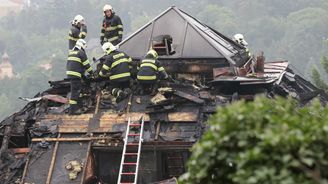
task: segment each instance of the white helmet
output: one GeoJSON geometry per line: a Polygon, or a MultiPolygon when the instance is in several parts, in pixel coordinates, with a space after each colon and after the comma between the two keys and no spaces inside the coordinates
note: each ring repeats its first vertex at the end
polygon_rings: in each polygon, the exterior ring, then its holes
{"type": "Polygon", "coordinates": [[[116,48],[112,43],[108,42],[107,42],[102,45],[102,49],[104,52],[109,54],[111,52],[117,50],[117,46],[116,48]]]}
{"type": "Polygon", "coordinates": [[[103,11],[103,12],[108,11],[108,10],[113,11],[113,9],[111,5],[107,4],[105,6],[104,4],[103,11]]]}
{"type": "Polygon", "coordinates": [[[87,45],[86,41],[83,39],[78,39],[76,43],[75,47],[79,49],[86,49],[87,45]]]}
{"type": "Polygon", "coordinates": [[[248,46],[248,44],[245,40],[243,35],[241,34],[235,34],[234,37],[235,42],[236,42],[244,46],[248,46]]]}
{"type": "Polygon", "coordinates": [[[147,55],[152,55],[156,60],[158,58],[158,54],[155,50],[151,48],[147,53],[147,55]]]}
{"type": "Polygon", "coordinates": [[[78,23],[85,24],[85,21],[82,15],[76,15],[72,21],[71,22],[72,24],[77,25],[78,23]]]}

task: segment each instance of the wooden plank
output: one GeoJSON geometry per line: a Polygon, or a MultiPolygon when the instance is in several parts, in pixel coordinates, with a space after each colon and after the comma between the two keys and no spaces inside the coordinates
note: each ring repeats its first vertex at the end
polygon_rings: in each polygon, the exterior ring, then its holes
{"type": "Polygon", "coordinates": [[[93,114],[89,114],[73,115],[67,115],[69,114],[62,115],[58,115],[49,114],[45,115],[43,119],[54,119],[69,120],[83,120],[88,121],[92,116],[93,118],[93,114]]]}
{"type": "Polygon", "coordinates": [[[101,93],[102,94],[100,90],[98,90],[96,96],[96,106],[94,114],[98,114],[99,110],[99,105],[101,97],[101,93]]]}
{"type": "MultiPolygon", "coordinates": [[[[116,123],[125,123],[128,116],[126,113],[119,115],[115,113],[106,113],[101,117],[100,121],[110,121],[116,123]]],[[[145,121],[149,121],[149,119],[150,119],[148,114],[136,112],[130,112],[129,115],[131,117],[131,121],[137,121],[143,116],[145,121]]]]}
{"type": "Polygon", "coordinates": [[[198,104],[203,104],[204,102],[205,101],[196,96],[180,91],[179,92],[178,90],[173,93],[178,96],[186,99],[190,101],[194,102],[198,104]]]}
{"type": "Polygon", "coordinates": [[[43,141],[52,142],[80,142],[85,141],[98,140],[109,139],[113,139],[110,137],[83,137],[85,138],[81,137],[77,137],[73,138],[34,138],[33,137],[32,142],[39,142],[43,141]]]}
{"type": "Polygon", "coordinates": [[[198,118],[198,113],[192,112],[172,112],[174,113],[169,113],[168,116],[169,121],[176,122],[197,122],[198,118]]]}
{"type": "Polygon", "coordinates": [[[86,127],[59,127],[58,131],[61,133],[83,133],[87,132],[88,128],[86,127]]]}
{"type": "MultiPolygon", "coordinates": [[[[86,127],[87,128],[75,127],[67,127],[63,128],[59,128],[59,132],[62,133],[86,133],[88,132],[88,128],[86,127]]],[[[112,127],[101,127],[103,128],[98,128],[91,131],[91,132],[96,133],[101,133],[110,132],[112,131],[112,127]]]]}
{"type": "Polygon", "coordinates": [[[20,154],[29,153],[31,150],[31,148],[13,148],[9,149],[11,151],[15,154],[20,154]]]}
{"type": "Polygon", "coordinates": [[[84,184],[86,170],[88,169],[87,166],[88,168],[89,157],[91,150],[92,142],[90,141],[88,145],[87,153],[86,156],[86,160],[83,168],[82,177],[81,184],[84,184]]]}
{"type": "MultiPolygon", "coordinates": [[[[54,166],[56,158],[58,148],[59,142],[57,141],[55,145],[51,161],[49,168],[48,174],[47,177],[46,184],[50,184],[51,179],[54,166]]],[[[58,137],[59,139],[61,134],[59,132],[58,137]]]]}
{"type": "Polygon", "coordinates": [[[27,158],[24,168],[22,176],[20,183],[20,184],[24,184],[25,182],[24,183],[26,175],[28,166],[29,164],[30,159],[28,158],[27,158]]]}

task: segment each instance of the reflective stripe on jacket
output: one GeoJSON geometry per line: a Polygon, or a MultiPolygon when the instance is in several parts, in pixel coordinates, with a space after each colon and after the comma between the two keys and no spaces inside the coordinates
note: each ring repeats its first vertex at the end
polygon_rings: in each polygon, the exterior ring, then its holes
{"type": "Polygon", "coordinates": [[[103,77],[106,76],[107,73],[109,73],[109,76],[110,80],[119,81],[125,81],[130,80],[131,73],[130,72],[131,65],[132,59],[127,55],[124,52],[118,51],[117,50],[110,53],[110,54],[105,57],[105,61],[99,74],[99,75],[103,77]]]}
{"type": "Polygon", "coordinates": [[[84,74],[86,70],[88,73],[92,73],[92,69],[90,65],[90,63],[85,52],[86,51],[76,49],[74,50],[70,50],[69,53],[67,60],[66,71],[67,77],[70,78],[81,78],[84,74]]]}
{"type": "Polygon", "coordinates": [[[101,44],[105,43],[106,42],[110,42],[114,45],[116,45],[122,41],[123,31],[123,25],[121,20],[120,17],[114,14],[112,14],[110,18],[106,17],[104,18],[102,27],[101,31],[100,40],[101,44]]]}
{"type": "Polygon", "coordinates": [[[86,38],[87,34],[87,27],[84,25],[80,28],[74,25],[73,24],[70,30],[68,35],[69,45],[69,49],[72,50],[75,45],[77,40],[80,39],[82,39],[86,38]]]}
{"type": "Polygon", "coordinates": [[[145,59],[142,60],[140,64],[139,69],[137,76],[138,81],[142,81],[146,82],[146,81],[150,82],[154,82],[156,81],[158,77],[163,78],[165,78],[167,75],[164,68],[162,67],[160,62],[152,57],[151,55],[147,55],[145,59]]]}

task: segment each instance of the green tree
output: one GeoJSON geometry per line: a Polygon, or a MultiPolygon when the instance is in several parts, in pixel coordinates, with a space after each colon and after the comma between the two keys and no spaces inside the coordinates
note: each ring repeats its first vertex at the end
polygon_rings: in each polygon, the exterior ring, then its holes
{"type": "Polygon", "coordinates": [[[328,20],[328,11],[322,8],[311,8],[306,8],[299,11],[295,12],[289,14],[286,20],[286,29],[285,34],[282,38],[278,44],[279,48],[277,47],[275,54],[280,56],[290,61],[297,69],[303,73],[305,68],[301,66],[306,66],[306,63],[312,58],[319,61],[322,50],[323,49],[322,40],[327,35],[328,29],[325,25],[328,20]]]}
{"type": "Polygon", "coordinates": [[[317,100],[311,105],[300,109],[297,102],[291,99],[284,99],[280,98],[272,100],[258,96],[255,101],[248,103],[241,101],[225,107],[220,107],[217,112],[209,121],[210,128],[203,136],[199,142],[192,147],[192,155],[188,163],[188,172],[180,178],[182,184],[197,184],[201,183],[214,184],[235,184],[239,183],[248,184],[270,184],[274,183],[289,184],[304,184],[327,183],[328,176],[327,172],[328,166],[328,150],[326,149],[328,145],[328,108],[323,108],[317,100]]]}
{"type": "MultiPolygon", "coordinates": [[[[328,85],[322,78],[317,68],[313,66],[312,73],[311,77],[315,85],[319,88],[325,90],[325,92],[328,92],[328,85]]],[[[326,73],[328,74],[328,58],[325,56],[323,56],[321,60],[321,65],[322,65],[325,72],[326,73]]]]}

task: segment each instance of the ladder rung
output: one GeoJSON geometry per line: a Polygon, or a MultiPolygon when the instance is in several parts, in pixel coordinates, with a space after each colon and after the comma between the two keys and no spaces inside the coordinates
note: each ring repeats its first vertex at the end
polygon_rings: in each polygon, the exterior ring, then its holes
{"type": "Polygon", "coordinates": [[[122,163],[125,165],[136,165],[138,163],[122,163]]]}
{"type": "Polygon", "coordinates": [[[127,146],[138,146],[140,144],[138,143],[128,143],[127,146]]]}
{"type": "Polygon", "coordinates": [[[129,172],[127,173],[122,173],[122,175],[135,175],[135,172],[129,172]]]}
{"type": "Polygon", "coordinates": [[[128,136],[140,136],[140,134],[128,134],[128,136]]]}
{"type": "Polygon", "coordinates": [[[141,124],[130,124],[130,126],[141,126],[141,124]]]}
{"type": "Polygon", "coordinates": [[[125,153],[125,155],[132,156],[137,156],[139,154],[135,153],[125,153]]]}

